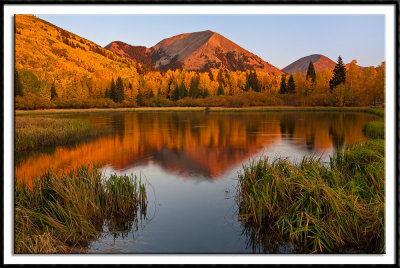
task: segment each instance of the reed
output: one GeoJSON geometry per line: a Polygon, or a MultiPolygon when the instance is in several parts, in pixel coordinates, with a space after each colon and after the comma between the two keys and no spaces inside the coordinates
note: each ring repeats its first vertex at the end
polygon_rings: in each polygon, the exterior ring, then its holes
{"type": "Polygon", "coordinates": [[[344,247],[367,248],[375,252],[383,253],[385,249],[384,244],[384,206],[385,202],[384,185],[384,140],[371,140],[365,143],[349,147],[331,157],[330,165],[326,165],[314,157],[304,157],[300,163],[295,164],[281,158],[271,161],[267,158],[252,162],[240,172],[239,177],[237,200],[239,207],[239,216],[241,220],[262,227],[272,223],[278,231],[285,235],[291,240],[305,248],[309,252],[332,252],[344,247]]]}
{"type": "Polygon", "coordinates": [[[384,139],[385,137],[385,124],[383,120],[378,120],[380,121],[372,121],[367,123],[363,128],[363,132],[368,138],[375,139],[384,139]]]}
{"type": "Polygon", "coordinates": [[[19,116],[15,118],[15,139],[14,148],[15,152],[26,151],[40,147],[54,145],[64,145],[71,144],[83,139],[97,136],[105,132],[105,130],[94,128],[89,121],[85,120],[71,119],[61,119],[42,117],[21,117],[19,116]]]}
{"type": "Polygon", "coordinates": [[[45,172],[30,188],[22,183],[16,183],[15,188],[15,253],[67,253],[80,246],[84,246],[91,239],[95,238],[102,229],[103,222],[109,219],[128,215],[132,221],[132,215],[137,215],[138,210],[145,210],[147,203],[145,185],[134,176],[120,176],[113,175],[109,178],[104,178],[94,166],[82,166],[68,173],[57,174],[50,171],[45,172]]]}

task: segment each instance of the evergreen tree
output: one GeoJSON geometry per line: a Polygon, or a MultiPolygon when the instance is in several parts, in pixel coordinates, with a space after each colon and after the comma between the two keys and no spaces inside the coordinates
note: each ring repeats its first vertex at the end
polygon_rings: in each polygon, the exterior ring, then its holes
{"type": "Polygon", "coordinates": [[[115,91],[115,102],[121,103],[124,99],[124,88],[123,83],[121,77],[118,77],[116,82],[115,91]]]}
{"type": "Polygon", "coordinates": [[[221,84],[223,81],[223,73],[221,68],[218,72],[217,77],[218,84],[219,82],[221,84]]]}
{"type": "Polygon", "coordinates": [[[185,84],[183,80],[180,86],[180,90],[179,92],[180,94],[180,98],[184,98],[188,96],[188,92],[185,85],[185,84]]]}
{"type": "Polygon", "coordinates": [[[104,96],[104,98],[110,98],[110,90],[107,88],[106,88],[104,96]]]}
{"type": "Polygon", "coordinates": [[[58,95],[55,88],[55,84],[53,83],[51,87],[51,100],[53,100],[59,97],[58,96],[58,95]]]}
{"type": "Polygon", "coordinates": [[[177,84],[174,89],[175,90],[172,90],[171,98],[174,102],[175,101],[179,100],[179,87],[177,84]]]}
{"type": "Polygon", "coordinates": [[[210,69],[208,74],[211,82],[212,81],[214,80],[212,71],[210,69]]]}
{"type": "Polygon", "coordinates": [[[220,83],[218,88],[217,95],[224,95],[224,89],[222,83],[220,83]]]}
{"type": "Polygon", "coordinates": [[[306,77],[307,80],[310,77],[312,81],[313,82],[314,82],[316,78],[316,74],[313,63],[311,62],[313,61],[310,61],[307,72],[306,77]]]}
{"type": "Polygon", "coordinates": [[[295,93],[295,84],[294,79],[292,75],[290,75],[290,77],[288,81],[287,88],[287,92],[290,93],[295,93]]]}
{"type": "Polygon", "coordinates": [[[150,89],[149,98],[153,98],[154,97],[154,93],[152,89],[151,91],[150,89]]]}
{"type": "Polygon", "coordinates": [[[339,84],[344,83],[345,83],[346,77],[346,70],[343,62],[341,57],[339,55],[338,60],[333,72],[333,76],[331,80],[330,79],[329,84],[331,92],[332,92],[334,88],[336,88],[339,84]]]}
{"type": "Polygon", "coordinates": [[[189,96],[193,98],[197,98],[198,94],[198,87],[199,79],[196,74],[196,76],[191,79],[190,87],[189,92],[189,96]]]}
{"type": "Polygon", "coordinates": [[[110,87],[110,99],[112,99],[115,103],[116,101],[116,88],[113,78],[112,79],[110,87]]]}
{"type": "Polygon", "coordinates": [[[157,95],[160,96],[162,95],[160,88],[158,88],[158,90],[157,95]]]}
{"type": "Polygon", "coordinates": [[[208,97],[209,96],[209,92],[208,89],[205,89],[202,96],[204,97],[202,98],[208,97]]]}
{"type": "Polygon", "coordinates": [[[279,93],[281,94],[285,94],[287,93],[286,84],[286,75],[282,75],[280,86],[280,89],[279,93]]]}
{"type": "Polygon", "coordinates": [[[143,96],[140,90],[139,89],[136,99],[137,105],[142,106],[143,104],[143,96]]]}
{"type": "Polygon", "coordinates": [[[246,76],[246,82],[245,89],[247,92],[250,88],[257,92],[261,91],[260,90],[260,86],[259,85],[256,71],[250,71],[246,76]]]}
{"type": "Polygon", "coordinates": [[[23,96],[23,92],[22,87],[18,73],[16,69],[15,68],[14,75],[14,96],[23,96]]]}
{"type": "Polygon", "coordinates": [[[260,90],[260,89],[259,85],[256,71],[253,71],[250,75],[249,79],[250,81],[250,85],[253,90],[257,92],[261,91],[260,90]]]}

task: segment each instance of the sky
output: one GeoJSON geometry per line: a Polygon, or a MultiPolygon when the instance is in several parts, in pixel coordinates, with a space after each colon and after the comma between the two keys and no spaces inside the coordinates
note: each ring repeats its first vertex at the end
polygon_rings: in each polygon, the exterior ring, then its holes
{"type": "Polygon", "coordinates": [[[46,15],[45,15],[35,14],[41,18],[104,47],[112,41],[122,41],[132,45],[153,46],[161,40],[178,34],[209,30],[219,33],[245,49],[255,54],[264,60],[281,69],[300,58],[313,54],[322,54],[337,62],[339,54],[346,64],[355,58],[360,66],[376,66],[385,60],[385,15],[46,15]]]}

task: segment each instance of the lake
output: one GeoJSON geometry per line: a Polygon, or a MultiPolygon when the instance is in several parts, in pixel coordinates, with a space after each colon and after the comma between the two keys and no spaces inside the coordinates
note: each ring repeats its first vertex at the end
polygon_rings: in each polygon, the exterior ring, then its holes
{"type": "Polygon", "coordinates": [[[148,205],[144,215],[129,222],[124,222],[111,229],[107,223],[104,224],[104,232],[95,240],[90,242],[85,252],[92,253],[295,253],[301,250],[295,245],[287,242],[272,230],[260,232],[239,221],[235,199],[238,173],[244,164],[259,157],[286,157],[293,161],[300,161],[304,155],[320,157],[322,161],[329,162],[329,156],[346,146],[366,139],[362,132],[363,125],[376,117],[365,113],[349,112],[202,112],[106,112],[60,115],[53,115],[49,117],[68,117],[87,119],[96,127],[112,130],[100,137],[71,146],[59,146],[33,152],[23,155],[15,155],[15,176],[28,182],[48,168],[55,170],[68,170],[83,164],[93,163],[100,167],[103,174],[137,174],[147,185],[148,205]]]}

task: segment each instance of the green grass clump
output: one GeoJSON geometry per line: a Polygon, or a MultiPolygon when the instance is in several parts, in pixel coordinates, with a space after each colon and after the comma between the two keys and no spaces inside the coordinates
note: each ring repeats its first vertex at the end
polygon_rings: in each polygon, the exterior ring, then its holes
{"type": "Polygon", "coordinates": [[[385,115],[385,110],[382,108],[369,108],[371,109],[367,109],[365,112],[376,115],[377,116],[382,117],[382,119],[385,115]]]}
{"type": "Polygon", "coordinates": [[[66,253],[79,246],[83,246],[91,239],[95,238],[101,230],[104,221],[117,218],[124,222],[124,216],[128,216],[132,221],[132,215],[136,216],[138,211],[145,211],[147,202],[145,186],[134,176],[119,176],[113,175],[109,178],[104,178],[96,168],[91,166],[82,166],[67,174],[58,175],[49,171],[43,174],[34,184],[31,188],[22,183],[16,183],[15,188],[15,253],[66,253]]]}
{"type": "Polygon", "coordinates": [[[345,247],[367,248],[377,252],[384,252],[384,208],[385,200],[384,185],[384,140],[373,140],[349,148],[332,156],[329,166],[323,164],[320,160],[313,157],[304,157],[300,163],[294,164],[285,159],[277,159],[271,162],[266,158],[252,163],[244,168],[239,175],[238,200],[240,217],[243,221],[252,223],[259,226],[265,226],[272,223],[275,227],[293,241],[304,246],[308,252],[330,252],[345,247]]]}
{"type": "Polygon", "coordinates": [[[385,124],[383,120],[379,120],[381,121],[373,121],[369,122],[363,127],[363,131],[365,135],[369,138],[374,139],[384,139],[385,137],[385,124]]]}
{"type": "Polygon", "coordinates": [[[93,127],[88,120],[66,119],[58,119],[42,117],[15,117],[15,152],[25,151],[44,146],[72,144],[81,139],[99,135],[101,131],[93,127]]]}

